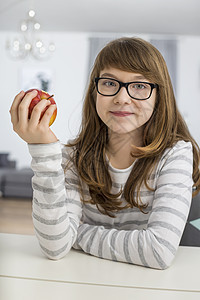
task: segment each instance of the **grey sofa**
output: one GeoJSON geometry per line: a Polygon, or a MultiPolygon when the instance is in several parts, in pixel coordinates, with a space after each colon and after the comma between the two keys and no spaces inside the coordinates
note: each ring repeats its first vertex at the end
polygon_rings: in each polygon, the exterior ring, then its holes
{"type": "Polygon", "coordinates": [[[33,174],[32,170],[28,168],[24,169],[22,169],[16,170],[18,169],[6,171],[2,177],[1,190],[3,198],[4,197],[26,198],[32,198],[33,193],[32,188],[31,181],[33,174]]]}
{"type": "Polygon", "coordinates": [[[7,153],[0,153],[0,193],[1,197],[8,198],[8,197],[21,198],[32,198],[32,193],[33,195],[31,181],[33,175],[33,171],[29,168],[17,169],[16,166],[16,162],[14,161],[10,161],[8,158],[9,154],[7,153]]]}

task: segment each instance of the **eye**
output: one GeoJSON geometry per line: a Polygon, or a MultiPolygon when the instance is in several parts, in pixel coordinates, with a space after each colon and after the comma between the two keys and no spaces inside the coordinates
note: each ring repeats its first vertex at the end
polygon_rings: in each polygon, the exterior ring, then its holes
{"type": "Polygon", "coordinates": [[[108,79],[104,80],[103,80],[102,84],[107,87],[115,87],[116,85],[116,83],[114,81],[110,80],[106,80],[108,79]]]}
{"type": "Polygon", "coordinates": [[[146,89],[147,87],[148,86],[142,83],[134,83],[131,87],[132,89],[143,90],[141,89],[146,89]]]}

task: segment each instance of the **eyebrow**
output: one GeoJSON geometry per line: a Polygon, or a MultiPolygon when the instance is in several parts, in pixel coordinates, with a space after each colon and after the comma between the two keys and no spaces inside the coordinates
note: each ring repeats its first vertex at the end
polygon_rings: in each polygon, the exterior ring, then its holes
{"type": "MultiPolygon", "coordinates": [[[[103,77],[107,77],[105,76],[111,77],[115,79],[119,79],[113,74],[109,73],[104,73],[100,76],[103,77]]],[[[137,79],[147,80],[143,75],[134,75],[134,79],[132,80],[139,80],[137,79]]]]}

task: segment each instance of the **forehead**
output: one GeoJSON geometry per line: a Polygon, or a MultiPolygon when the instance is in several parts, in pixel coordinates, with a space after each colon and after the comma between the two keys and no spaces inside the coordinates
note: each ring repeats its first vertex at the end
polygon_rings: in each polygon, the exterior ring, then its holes
{"type": "Polygon", "coordinates": [[[107,67],[109,68],[104,68],[104,69],[100,71],[100,76],[109,77],[121,80],[131,81],[138,80],[146,80],[145,76],[143,74],[139,73],[132,72],[128,71],[126,71],[111,67],[107,67]]]}

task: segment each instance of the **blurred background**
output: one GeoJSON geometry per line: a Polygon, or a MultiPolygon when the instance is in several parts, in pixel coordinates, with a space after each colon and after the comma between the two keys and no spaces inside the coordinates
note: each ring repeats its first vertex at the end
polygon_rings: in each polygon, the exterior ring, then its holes
{"type": "Polygon", "coordinates": [[[151,42],[161,51],[167,63],[173,83],[178,106],[185,119],[194,138],[200,144],[199,120],[200,106],[200,0],[170,0],[166,1],[154,0],[50,0],[0,0],[0,81],[1,85],[0,110],[0,153],[5,153],[11,164],[17,168],[29,167],[31,159],[26,144],[13,132],[9,112],[11,104],[16,94],[22,89],[26,90],[30,88],[42,88],[53,94],[58,107],[58,114],[52,129],[60,140],[65,143],[76,135],[80,125],[82,104],[87,85],[88,77],[94,60],[97,53],[108,41],[121,36],[135,36],[143,38],[151,42]]]}

